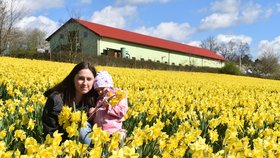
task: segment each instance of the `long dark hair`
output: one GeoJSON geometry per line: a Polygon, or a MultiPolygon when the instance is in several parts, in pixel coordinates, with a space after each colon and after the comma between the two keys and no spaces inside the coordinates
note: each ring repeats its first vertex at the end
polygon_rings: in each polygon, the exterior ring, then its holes
{"type": "MultiPolygon", "coordinates": [[[[96,70],[94,66],[91,63],[83,61],[76,65],[69,74],[64,80],[48,90],[43,94],[45,95],[43,96],[48,97],[53,94],[59,94],[63,95],[63,103],[69,106],[72,106],[75,96],[75,89],[74,78],[77,73],[81,70],[84,69],[88,69],[92,72],[94,77],[96,76],[96,70]]],[[[95,102],[98,95],[97,94],[94,90],[94,88],[92,88],[88,93],[84,95],[82,99],[83,103],[89,106],[95,106],[95,102]]]]}

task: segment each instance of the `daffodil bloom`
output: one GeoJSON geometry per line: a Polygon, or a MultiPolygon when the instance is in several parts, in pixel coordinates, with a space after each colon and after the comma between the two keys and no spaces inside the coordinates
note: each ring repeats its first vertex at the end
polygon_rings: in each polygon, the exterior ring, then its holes
{"type": "MultiPolygon", "coordinates": [[[[0,153],[2,152],[5,152],[6,151],[6,143],[4,141],[0,141],[0,153]]],[[[0,154],[1,155],[1,154],[0,154]]]]}
{"type": "Polygon", "coordinates": [[[63,134],[62,133],[58,133],[57,129],[53,134],[53,137],[52,137],[49,135],[46,136],[45,144],[48,146],[59,146],[59,145],[62,140],[62,136],[63,134]]]}
{"type": "Polygon", "coordinates": [[[67,106],[63,106],[62,109],[62,110],[58,116],[58,119],[59,125],[63,126],[63,127],[66,131],[67,132],[69,137],[72,138],[70,137],[78,136],[78,129],[86,126],[87,118],[88,120],[86,113],[82,111],[72,111],[72,108],[67,106]]]}
{"type": "Polygon", "coordinates": [[[217,131],[215,130],[211,130],[209,131],[210,137],[210,138],[212,142],[213,143],[218,140],[218,136],[219,136],[217,131]]]}
{"type": "Polygon", "coordinates": [[[127,146],[126,145],[123,149],[122,147],[123,151],[125,157],[134,158],[138,158],[139,156],[139,154],[137,153],[135,153],[135,148],[131,147],[133,148],[131,148],[127,146]]]}
{"type": "Polygon", "coordinates": [[[5,115],[1,110],[0,112],[0,117],[1,121],[2,119],[5,115]]]}
{"type": "Polygon", "coordinates": [[[74,141],[70,140],[66,140],[62,145],[64,152],[67,153],[67,156],[72,157],[74,157],[75,156],[77,152],[77,148],[76,147],[77,145],[74,141]]]}
{"type": "Polygon", "coordinates": [[[27,113],[25,109],[22,107],[20,107],[19,110],[19,114],[23,115],[27,113]]]}
{"type": "Polygon", "coordinates": [[[35,110],[33,106],[29,106],[25,109],[30,113],[31,113],[35,110]]]}
{"type": "Polygon", "coordinates": [[[26,133],[22,130],[16,130],[15,132],[15,136],[16,138],[21,140],[22,141],[26,139],[26,133]]]}
{"type": "Polygon", "coordinates": [[[145,136],[146,136],[144,131],[142,129],[138,128],[136,128],[133,132],[133,141],[132,139],[131,145],[136,148],[140,146],[144,143],[145,136]]]}
{"type": "Polygon", "coordinates": [[[14,151],[7,151],[1,155],[1,158],[9,158],[13,157],[14,153],[14,151]]]}
{"type": "Polygon", "coordinates": [[[111,91],[107,93],[109,94],[106,95],[106,97],[110,98],[108,103],[112,106],[114,106],[118,105],[119,102],[123,99],[127,97],[127,95],[125,91],[118,89],[117,89],[114,95],[113,91],[112,93],[111,91]]]}
{"type": "Polygon", "coordinates": [[[104,131],[95,124],[92,129],[92,132],[89,133],[89,136],[92,141],[92,143],[98,146],[102,146],[101,145],[106,143],[110,140],[109,136],[110,138],[110,134],[108,132],[104,131]]]}
{"type": "Polygon", "coordinates": [[[64,106],[63,105],[62,110],[58,116],[59,125],[67,124],[66,125],[66,127],[70,125],[69,119],[70,121],[71,117],[72,108],[67,106],[64,106]]]}
{"type": "Polygon", "coordinates": [[[70,126],[66,127],[66,132],[68,133],[68,137],[70,138],[74,136],[78,136],[79,132],[78,134],[78,125],[76,123],[72,123],[70,126]]]}
{"type": "Polygon", "coordinates": [[[95,147],[91,149],[90,152],[90,157],[100,158],[102,153],[102,147],[98,146],[93,146],[95,147]]]}
{"type": "Polygon", "coordinates": [[[18,148],[14,153],[14,156],[17,157],[21,157],[21,153],[18,148]]]}
{"type": "Polygon", "coordinates": [[[113,151],[111,156],[108,158],[138,158],[139,156],[139,154],[137,153],[135,153],[135,149],[134,148],[130,148],[126,146],[125,147],[120,149],[121,150],[113,151]]]}
{"type": "Polygon", "coordinates": [[[120,140],[121,140],[121,136],[120,133],[116,132],[117,133],[113,133],[111,139],[111,141],[109,145],[109,151],[111,152],[116,149],[118,149],[120,140]]]}
{"type": "Polygon", "coordinates": [[[33,130],[35,125],[35,122],[31,117],[28,122],[28,127],[26,128],[33,130]]]}
{"type": "Polygon", "coordinates": [[[24,144],[27,151],[27,155],[33,155],[38,152],[39,148],[39,147],[36,140],[34,138],[30,137],[26,138],[26,139],[24,144]]]}
{"type": "Polygon", "coordinates": [[[75,111],[77,112],[72,112],[71,114],[71,118],[70,118],[72,123],[77,123],[81,122],[81,117],[82,119],[81,112],[82,111],[75,111]]]}
{"type": "Polygon", "coordinates": [[[5,130],[1,130],[3,131],[0,131],[0,140],[3,140],[6,136],[7,132],[5,130]]]}

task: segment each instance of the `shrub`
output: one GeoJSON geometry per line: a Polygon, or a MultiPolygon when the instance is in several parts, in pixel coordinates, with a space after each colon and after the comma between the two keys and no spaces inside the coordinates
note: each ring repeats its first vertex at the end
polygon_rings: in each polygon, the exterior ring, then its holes
{"type": "Polygon", "coordinates": [[[234,62],[226,62],[224,67],[222,67],[220,71],[222,72],[220,73],[230,74],[235,75],[239,75],[240,74],[240,70],[236,65],[234,62]]]}

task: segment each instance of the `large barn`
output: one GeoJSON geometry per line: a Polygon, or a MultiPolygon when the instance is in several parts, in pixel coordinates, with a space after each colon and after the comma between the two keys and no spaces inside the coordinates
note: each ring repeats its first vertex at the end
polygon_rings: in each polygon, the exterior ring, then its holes
{"type": "Polygon", "coordinates": [[[100,56],[101,55],[113,56],[117,58],[127,58],[137,60],[147,60],[164,63],[171,65],[190,65],[204,67],[214,67],[219,68],[223,66],[225,59],[222,57],[207,49],[197,47],[175,42],[163,39],[128,31],[103,25],[77,19],[72,18],[63,25],[46,39],[50,42],[50,52],[68,51],[72,51],[100,56]]]}

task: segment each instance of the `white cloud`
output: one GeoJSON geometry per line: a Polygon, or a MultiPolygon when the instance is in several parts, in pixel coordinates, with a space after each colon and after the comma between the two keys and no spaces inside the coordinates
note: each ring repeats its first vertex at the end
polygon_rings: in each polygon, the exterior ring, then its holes
{"type": "Polygon", "coordinates": [[[253,23],[260,15],[262,11],[260,5],[251,3],[250,3],[246,6],[248,7],[245,7],[243,11],[241,11],[240,20],[238,21],[245,23],[253,23]]]}
{"type": "Polygon", "coordinates": [[[192,41],[186,44],[193,46],[200,47],[201,43],[201,41],[192,41]]]}
{"type": "Polygon", "coordinates": [[[126,24],[128,19],[131,18],[136,15],[137,11],[137,8],[133,6],[118,7],[118,8],[110,6],[108,6],[106,7],[100,11],[98,11],[94,12],[90,20],[90,21],[114,27],[120,28],[124,28],[126,24]]]}
{"type": "Polygon", "coordinates": [[[252,38],[248,36],[242,35],[230,35],[218,34],[220,35],[216,36],[216,40],[220,43],[227,43],[231,41],[231,40],[235,40],[240,41],[245,43],[245,42],[249,44],[250,45],[252,41],[252,38]]]}
{"type": "Polygon", "coordinates": [[[216,1],[211,4],[211,10],[213,10],[215,12],[227,13],[231,13],[235,14],[240,9],[238,9],[240,4],[240,0],[224,0],[222,1],[216,1]]]}
{"type": "Polygon", "coordinates": [[[225,0],[221,1],[215,1],[211,3],[211,9],[213,12],[212,14],[206,17],[201,20],[200,25],[198,29],[203,31],[205,30],[212,29],[225,28],[230,26],[234,24],[238,19],[238,14],[240,2],[239,0],[225,0]]]}
{"type": "Polygon", "coordinates": [[[215,29],[228,27],[234,24],[237,19],[237,17],[235,15],[231,14],[220,14],[216,13],[209,16],[204,19],[201,20],[201,25],[200,23],[199,30],[215,29]]]}
{"type": "Polygon", "coordinates": [[[159,25],[155,27],[151,27],[147,28],[148,27],[143,27],[133,30],[136,32],[148,35],[165,39],[173,40],[178,41],[183,41],[187,39],[189,35],[193,34],[193,30],[188,23],[184,23],[180,24],[173,22],[163,22],[165,23],[160,23],[159,25]]]}
{"type": "Polygon", "coordinates": [[[42,16],[34,17],[36,16],[31,16],[29,17],[25,17],[18,22],[15,26],[21,30],[35,29],[36,28],[42,31],[46,32],[46,36],[48,36],[52,34],[52,33],[58,29],[59,25],[54,21],[48,18],[49,17],[42,16]]]}
{"type": "Polygon", "coordinates": [[[21,6],[28,11],[32,12],[37,11],[43,9],[54,8],[63,7],[64,5],[65,0],[53,0],[49,1],[43,0],[16,0],[15,2],[16,6],[21,6]]]}
{"type": "Polygon", "coordinates": [[[273,40],[272,41],[264,40],[260,41],[258,45],[258,56],[261,55],[262,52],[268,48],[274,51],[274,53],[278,54],[279,56],[280,54],[280,36],[277,37],[273,40]]]}
{"type": "Polygon", "coordinates": [[[130,5],[145,4],[157,2],[161,3],[165,3],[171,0],[117,0],[117,4],[123,4],[130,5]]]}
{"type": "Polygon", "coordinates": [[[211,10],[214,12],[208,16],[202,19],[200,23],[199,30],[203,30],[202,31],[210,29],[226,28],[234,25],[239,24],[245,23],[250,24],[262,18],[269,18],[272,14],[272,9],[262,9],[260,5],[251,1],[247,2],[243,1],[245,3],[241,4],[242,1],[238,0],[223,0],[221,1],[216,1],[212,3],[211,4],[211,10]]]}

